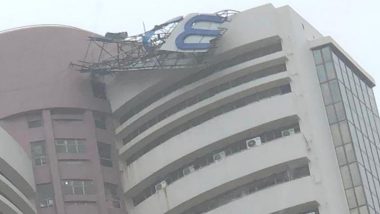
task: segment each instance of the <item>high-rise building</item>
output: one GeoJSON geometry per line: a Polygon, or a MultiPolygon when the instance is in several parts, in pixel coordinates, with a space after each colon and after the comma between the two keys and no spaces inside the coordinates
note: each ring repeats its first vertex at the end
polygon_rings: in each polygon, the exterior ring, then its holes
{"type": "Polygon", "coordinates": [[[35,196],[35,189],[32,166],[30,159],[21,147],[10,135],[0,128],[0,214],[36,214],[36,210],[34,202],[35,196]]]}
{"type": "Polygon", "coordinates": [[[0,103],[0,124],[27,152],[32,160],[37,196],[36,202],[38,214],[122,214],[219,214],[242,213],[277,214],[380,214],[380,121],[373,91],[376,82],[330,37],[325,37],[288,6],[276,8],[270,4],[244,11],[223,11],[212,14],[192,14],[165,22],[140,35],[128,37],[127,33],[108,33],[104,37],[74,28],[59,26],[39,26],[13,30],[0,33],[0,103]]]}
{"type": "Polygon", "coordinates": [[[192,15],[181,20],[161,48],[175,52],[188,53],[203,57],[199,66],[181,68],[173,62],[172,70],[165,64],[145,70],[130,66],[107,80],[107,92],[113,115],[119,122],[115,132],[121,145],[119,151],[125,200],[129,214],[225,214],[230,213],[301,214],[308,213],[355,214],[380,213],[379,200],[380,147],[379,134],[380,123],[373,92],[374,81],[332,38],[323,36],[288,6],[276,8],[270,4],[237,13],[221,21],[219,14],[209,15],[192,15]],[[203,48],[199,43],[210,47],[206,54],[199,53],[203,48]],[[213,39],[214,31],[219,29],[221,35],[213,39]]]}
{"type": "MultiPolygon", "coordinates": [[[[1,125],[27,152],[32,160],[37,194],[37,210],[39,214],[73,214],[84,213],[99,214],[120,214],[125,213],[119,189],[120,183],[118,165],[115,152],[112,122],[110,122],[109,106],[105,98],[104,89],[104,84],[92,81],[84,75],[72,70],[69,65],[83,56],[86,49],[88,36],[93,34],[74,28],[62,26],[36,26],[7,31],[0,33],[0,65],[0,115],[1,125]]],[[[26,214],[31,212],[21,212],[26,214]]]]}

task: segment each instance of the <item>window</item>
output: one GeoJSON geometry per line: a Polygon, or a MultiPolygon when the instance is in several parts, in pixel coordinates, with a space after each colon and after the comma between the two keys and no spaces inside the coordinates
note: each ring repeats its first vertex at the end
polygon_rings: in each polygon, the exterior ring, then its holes
{"type": "MultiPolygon", "coordinates": [[[[308,176],[310,175],[309,168],[307,164],[303,164],[303,165],[293,170],[290,168],[288,168],[288,174],[291,179],[287,180],[288,179],[283,180],[284,172],[271,174],[265,177],[259,179],[247,184],[237,187],[230,191],[222,193],[193,207],[191,207],[184,212],[184,214],[205,213],[224,205],[229,203],[239,198],[241,198],[254,193],[263,189],[282,183],[283,182],[275,182],[278,180],[288,181],[308,176]]],[[[296,213],[298,214],[316,214],[319,212],[314,209],[307,212],[296,213]]]]}
{"type": "Polygon", "coordinates": [[[63,193],[66,195],[82,195],[95,194],[95,186],[92,180],[64,180],[63,182],[62,180],[63,193]]]}
{"type": "Polygon", "coordinates": [[[94,97],[100,98],[101,99],[106,99],[106,87],[104,83],[95,81],[91,81],[93,82],[91,84],[94,97]]]}
{"type": "Polygon", "coordinates": [[[95,113],[94,111],[94,120],[96,128],[102,129],[106,129],[106,118],[105,114],[99,113],[95,113]]]}
{"type": "Polygon", "coordinates": [[[27,115],[27,120],[28,128],[32,128],[41,127],[43,126],[43,122],[41,113],[36,113],[38,114],[33,114],[27,115]]]}
{"type": "Polygon", "coordinates": [[[106,199],[107,202],[111,202],[113,207],[117,208],[121,208],[120,199],[119,195],[117,189],[118,191],[118,186],[114,184],[110,183],[104,183],[106,199]]]}
{"type": "MultiPolygon", "coordinates": [[[[272,97],[286,94],[291,92],[291,88],[289,84],[285,84],[283,85],[274,87],[263,91],[259,91],[253,94],[243,97],[240,99],[220,106],[202,114],[190,120],[188,120],[184,123],[177,126],[159,137],[154,141],[142,148],[133,154],[127,160],[127,164],[130,164],[154,148],[163,143],[168,139],[183,132],[204,122],[222,114],[232,111],[236,109],[247,105],[254,102],[257,102],[264,99],[268,99],[272,97]]],[[[138,129],[127,136],[122,140],[124,145],[128,143],[140,133],[145,130],[142,126],[141,130],[138,129]]]]}
{"type": "Polygon", "coordinates": [[[39,203],[40,208],[52,207],[54,204],[54,194],[53,185],[50,183],[46,183],[48,184],[38,184],[36,188],[37,192],[37,195],[39,203]]]}
{"type": "Polygon", "coordinates": [[[56,151],[58,153],[84,153],[85,151],[85,147],[84,142],[86,142],[82,139],[55,139],[56,151]]]}
{"type": "Polygon", "coordinates": [[[101,165],[108,167],[112,167],[113,165],[112,158],[112,154],[111,145],[106,143],[98,142],[98,150],[100,158],[100,161],[101,165]]]}
{"type": "Polygon", "coordinates": [[[31,142],[31,155],[33,160],[34,166],[39,166],[46,165],[46,158],[45,141],[37,141],[35,142],[31,142]]]}
{"type": "MultiPolygon", "coordinates": [[[[227,157],[254,147],[259,146],[268,142],[276,139],[293,135],[300,132],[300,128],[298,123],[289,126],[279,127],[275,129],[266,131],[259,134],[253,135],[249,135],[249,138],[245,137],[235,142],[230,144],[223,148],[218,148],[217,150],[211,151],[203,156],[199,157],[192,162],[182,166],[160,178],[155,181],[152,185],[148,187],[133,198],[133,202],[135,206],[137,205],[155,193],[156,193],[155,185],[163,181],[164,180],[168,186],[169,185],[193,172],[209,165],[215,163],[215,154],[224,154],[223,156],[227,157]]],[[[277,173],[274,180],[267,180],[261,185],[269,185],[281,183],[289,181],[290,177],[290,172],[286,171],[277,173]]],[[[310,173],[307,164],[306,166],[299,168],[294,169],[294,174],[295,178],[297,178],[309,175],[310,173]]]]}
{"type": "Polygon", "coordinates": [[[51,116],[54,121],[65,121],[69,122],[78,121],[83,121],[83,117],[84,111],[81,109],[71,109],[67,108],[69,109],[53,109],[51,112],[51,116]]]}
{"type": "Polygon", "coordinates": [[[293,175],[293,179],[301,178],[302,177],[308,176],[310,175],[309,166],[307,165],[305,165],[294,169],[293,175]]]}

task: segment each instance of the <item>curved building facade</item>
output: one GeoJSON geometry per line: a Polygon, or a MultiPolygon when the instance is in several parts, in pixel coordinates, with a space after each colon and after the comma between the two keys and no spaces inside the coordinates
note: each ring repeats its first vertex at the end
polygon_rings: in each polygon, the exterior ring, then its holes
{"type": "Polygon", "coordinates": [[[0,200],[0,214],[36,214],[36,210],[34,202],[35,196],[35,188],[32,167],[30,159],[21,146],[7,133],[0,127],[0,200]]]}
{"type": "Polygon", "coordinates": [[[1,55],[0,88],[0,117],[3,127],[10,135],[16,139],[32,159],[37,196],[36,202],[38,213],[43,214],[74,214],[83,213],[114,214],[125,213],[119,190],[119,171],[113,144],[114,140],[109,105],[105,97],[103,84],[75,71],[70,68],[70,63],[79,59],[84,55],[87,46],[86,41],[91,34],[82,30],[63,26],[36,26],[0,32],[1,55]]]}
{"type": "Polygon", "coordinates": [[[374,80],[331,38],[322,35],[288,6],[276,8],[269,4],[238,13],[225,11],[213,14],[192,14],[170,20],[141,35],[125,39],[126,33],[106,34],[105,38],[79,29],[62,26],[40,26],[17,29],[0,33],[0,103],[0,124],[16,141],[1,132],[0,148],[9,148],[14,151],[0,150],[0,213],[76,214],[80,213],[103,214],[220,214],[243,213],[276,214],[380,214],[380,120],[373,92],[374,80]],[[96,65],[92,74],[80,73],[69,65],[85,57],[92,63],[102,59],[99,50],[111,55],[116,51],[132,54],[96,65]],[[168,26],[173,27],[169,34],[155,35],[155,31],[168,26]],[[89,35],[92,44],[98,44],[98,51],[87,51],[89,35]],[[106,76],[107,70],[97,67],[105,64],[118,73],[106,76]],[[32,159],[32,167],[18,147],[17,142],[32,159]],[[117,49],[101,46],[101,42],[117,44],[117,49]],[[122,49],[124,44],[131,44],[130,49],[122,49]],[[37,209],[33,208],[33,192],[37,209]],[[20,154],[16,161],[12,154],[20,154]],[[33,168],[34,180],[29,169],[33,168]]]}
{"type": "Polygon", "coordinates": [[[234,14],[229,21],[220,26],[226,30],[206,57],[207,65],[201,68],[175,71],[145,71],[121,73],[107,79],[107,93],[113,115],[117,120],[116,135],[119,145],[120,167],[122,171],[123,188],[128,214],[160,214],[243,213],[294,214],[379,213],[379,182],[376,167],[379,163],[379,142],[374,136],[378,136],[377,116],[372,89],[374,82],[331,38],[323,36],[289,7],[274,8],[271,4],[234,14]],[[365,91],[357,105],[363,104],[362,111],[370,109],[363,120],[362,128],[371,129],[371,139],[367,134],[368,148],[373,164],[361,164],[358,155],[365,143],[357,143],[358,148],[353,145],[354,127],[360,128],[360,123],[350,122],[347,118],[351,118],[350,106],[345,104],[346,89],[338,79],[342,66],[357,81],[356,85],[365,91]],[[365,98],[370,106],[365,105],[365,98]],[[373,117],[373,124],[368,120],[373,117]]]}

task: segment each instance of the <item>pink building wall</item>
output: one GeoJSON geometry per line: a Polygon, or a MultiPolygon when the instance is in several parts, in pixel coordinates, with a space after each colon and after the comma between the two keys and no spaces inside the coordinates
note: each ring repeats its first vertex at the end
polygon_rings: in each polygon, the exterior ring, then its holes
{"type": "Polygon", "coordinates": [[[106,197],[104,186],[104,182],[111,183],[120,186],[117,156],[113,144],[114,140],[112,122],[109,116],[110,109],[107,100],[101,99],[94,96],[89,75],[80,73],[70,68],[70,63],[78,61],[84,57],[87,46],[88,36],[94,34],[79,29],[62,26],[37,26],[8,31],[0,33],[0,102],[0,125],[22,145],[30,156],[30,143],[36,141],[45,141],[45,147],[47,155],[47,164],[42,166],[34,166],[34,172],[36,185],[41,184],[52,183],[54,188],[54,203],[53,207],[40,208],[37,201],[38,213],[43,214],[116,214],[125,213],[123,208],[113,207],[106,197]],[[80,179],[93,180],[96,187],[96,194],[82,195],[63,195],[61,183],[62,179],[80,179]],[[58,154],[55,149],[55,138],[72,138],[85,139],[85,152],[73,154],[62,153],[58,154]],[[74,109],[83,111],[83,119],[79,121],[57,121],[52,118],[52,110],[57,109],[74,109]],[[113,150],[113,167],[106,167],[101,165],[96,142],[102,142],[112,144],[113,150]],[[28,118],[31,112],[39,112],[43,123],[42,127],[28,128],[28,118]],[[93,112],[99,112],[106,115],[107,129],[100,129],[95,127],[93,112]]]}

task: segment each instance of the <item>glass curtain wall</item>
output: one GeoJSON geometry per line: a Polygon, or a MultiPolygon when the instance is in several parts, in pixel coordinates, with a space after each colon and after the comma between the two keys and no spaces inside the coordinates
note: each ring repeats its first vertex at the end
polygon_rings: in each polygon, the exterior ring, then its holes
{"type": "Polygon", "coordinates": [[[373,85],[344,57],[330,45],[313,50],[314,59],[328,119],[343,182],[348,204],[351,214],[380,214],[380,185],[379,181],[380,169],[380,147],[379,134],[380,122],[377,107],[372,89],[373,85]]]}

